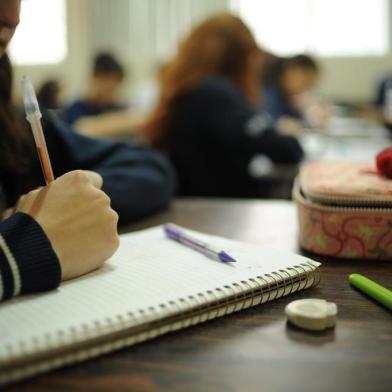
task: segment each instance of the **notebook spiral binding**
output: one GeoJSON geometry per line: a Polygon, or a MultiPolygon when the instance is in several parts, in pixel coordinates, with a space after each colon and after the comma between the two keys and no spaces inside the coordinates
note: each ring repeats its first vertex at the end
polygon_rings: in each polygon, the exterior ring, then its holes
{"type": "Polygon", "coordinates": [[[154,338],[161,335],[197,324],[273,300],[310,287],[317,285],[321,278],[320,272],[316,265],[310,261],[298,265],[238,282],[184,298],[144,310],[140,309],[137,314],[129,312],[125,315],[118,315],[115,319],[97,320],[91,325],[81,325],[77,327],[71,327],[68,331],[60,330],[55,333],[46,335],[44,339],[34,339],[28,350],[26,341],[20,341],[18,347],[7,347],[7,354],[10,359],[5,367],[0,363],[0,385],[6,384],[73,363],[79,362],[154,338]]]}

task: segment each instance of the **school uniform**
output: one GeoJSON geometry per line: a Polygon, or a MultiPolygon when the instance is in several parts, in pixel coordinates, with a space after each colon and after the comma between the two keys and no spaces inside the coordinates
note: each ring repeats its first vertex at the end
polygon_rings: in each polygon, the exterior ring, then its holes
{"type": "Polygon", "coordinates": [[[125,106],[118,103],[113,103],[103,106],[99,106],[87,101],[87,100],[80,99],[76,100],[64,108],[60,110],[61,115],[61,119],[66,123],[72,126],[81,118],[86,117],[95,116],[103,114],[118,111],[126,108],[125,106]]]}
{"type": "Polygon", "coordinates": [[[279,87],[271,85],[265,85],[262,90],[263,96],[263,109],[276,121],[283,117],[290,117],[298,120],[303,121],[303,116],[293,105],[288,98],[282,91],[279,87]]]}
{"type": "Polygon", "coordinates": [[[167,138],[164,142],[164,147],[177,171],[179,184],[177,193],[186,196],[227,197],[254,197],[259,195],[258,191],[259,185],[249,174],[248,167],[251,160],[256,154],[262,154],[271,159],[274,163],[291,164],[298,163],[304,154],[296,138],[279,134],[273,127],[273,119],[267,114],[256,110],[250,105],[241,91],[231,82],[223,78],[211,77],[204,81],[190,92],[178,99],[169,121],[167,138]]]}
{"type": "MultiPolygon", "coordinates": [[[[54,173],[56,177],[75,169],[93,170],[103,177],[103,190],[111,199],[111,206],[120,216],[119,224],[123,224],[143,217],[161,208],[168,202],[174,191],[175,183],[175,176],[171,166],[162,156],[146,148],[136,145],[93,139],[74,132],[52,115],[48,114],[44,117],[43,126],[54,173]]],[[[51,244],[39,224],[30,216],[23,213],[17,213],[0,223],[0,301],[16,295],[55,288],[59,285],[61,277],[60,264],[51,244]]],[[[45,184],[38,159],[32,163],[31,172],[17,178],[5,172],[0,172],[0,203],[5,207],[13,206],[20,195],[45,184]]]]}

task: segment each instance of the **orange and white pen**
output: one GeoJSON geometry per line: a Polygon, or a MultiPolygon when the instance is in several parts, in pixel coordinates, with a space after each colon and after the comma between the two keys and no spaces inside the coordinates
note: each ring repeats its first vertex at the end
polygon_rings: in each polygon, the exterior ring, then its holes
{"type": "Polygon", "coordinates": [[[21,88],[25,109],[27,119],[31,126],[33,135],[40,161],[44,177],[47,185],[54,180],[54,177],[42,127],[41,120],[42,116],[39,107],[38,101],[31,82],[27,76],[22,76],[21,88]]]}

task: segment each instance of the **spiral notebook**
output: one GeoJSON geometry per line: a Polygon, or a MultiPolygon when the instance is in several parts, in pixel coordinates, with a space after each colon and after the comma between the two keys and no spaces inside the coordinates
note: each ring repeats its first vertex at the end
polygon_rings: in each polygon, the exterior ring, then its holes
{"type": "Polygon", "coordinates": [[[149,229],[122,236],[119,250],[102,268],[86,276],[64,283],[55,291],[13,299],[0,305],[0,385],[14,381],[69,364],[81,361],[153,338],[157,336],[264,303],[317,284],[319,280],[319,263],[298,255],[249,244],[241,243],[188,230],[190,234],[230,253],[239,262],[227,264],[214,261],[195,251],[166,238],[161,227],[149,229]]]}

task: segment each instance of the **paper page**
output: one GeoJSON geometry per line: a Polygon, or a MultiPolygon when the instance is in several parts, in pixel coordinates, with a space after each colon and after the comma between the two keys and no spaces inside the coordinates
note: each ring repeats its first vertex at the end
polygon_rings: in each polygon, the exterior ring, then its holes
{"type": "Polygon", "coordinates": [[[115,321],[117,316],[126,316],[128,312],[136,312],[173,301],[260,275],[309,261],[302,256],[248,244],[240,243],[198,233],[193,233],[198,239],[206,241],[234,256],[239,262],[227,264],[215,261],[172,240],[166,238],[161,227],[157,227],[140,232],[122,236],[120,249],[101,269],[80,278],[63,283],[58,290],[41,294],[31,295],[11,300],[0,305],[0,362],[7,356],[7,346],[14,346],[21,338],[25,343],[25,351],[33,351],[32,340],[61,330],[65,339],[70,328],[86,325],[94,329],[94,322],[98,321],[102,324],[115,321]]]}

